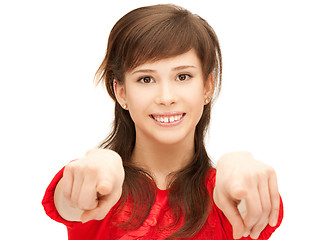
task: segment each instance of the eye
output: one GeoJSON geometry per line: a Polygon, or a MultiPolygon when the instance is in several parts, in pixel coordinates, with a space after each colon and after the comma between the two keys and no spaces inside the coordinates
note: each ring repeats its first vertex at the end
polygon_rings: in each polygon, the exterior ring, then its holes
{"type": "Polygon", "coordinates": [[[153,77],[145,76],[147,77],[143,77],[138,80],[138,82],[145,83],[150,83],[154,81],[152,78],[153,77]]]}
{"type": "Polygon", "coordinates": [[[180,81],[185,81],[191,78],[191,75],[187,74],[180,74],[177,76],[177,80],[180,81]]]}

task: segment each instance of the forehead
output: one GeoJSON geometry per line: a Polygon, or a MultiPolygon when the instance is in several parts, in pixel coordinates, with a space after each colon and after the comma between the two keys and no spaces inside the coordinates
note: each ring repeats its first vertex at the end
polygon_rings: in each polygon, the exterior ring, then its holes
{"type": "Polygon", "coordinates": [[[148,70],[164,69],[171,70],[175,70],[173,69],[179,70],[179,68],[187,68],[185,67],[193,68],[201,70],[201,63],[194,49],[192,49],[187,52],[176,56],[157,60],[149,61],[134,68],[127,72],[129,74],[133,74],[141,70],[150,69],[148,70]]]}

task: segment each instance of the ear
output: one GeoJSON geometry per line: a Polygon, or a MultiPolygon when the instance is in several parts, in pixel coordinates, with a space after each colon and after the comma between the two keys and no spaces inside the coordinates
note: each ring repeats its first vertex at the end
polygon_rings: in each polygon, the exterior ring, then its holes
{"type": "Polygon", "coordinates": [[[123,109],[124,107],[122,106],[126,106],[127,103],[126,98],[126,93],[124,84],[120,84],[118,81],[114,80],[113,83],[113,87],[115,95],[116,98],[118,102],[122,107],[123,109]]]}
{"type": "MultiPolygon", "coordinates": [[[[212,72],[210,75],[209,73],[207,80],[205,81],[204,90],[204,97],[207,99],[209,96],[211,100],[212,98],[213,100],[214,88],[214,77],[212,72]]],[[[208,100],[207,104],[209,102],[208,100]]]]}

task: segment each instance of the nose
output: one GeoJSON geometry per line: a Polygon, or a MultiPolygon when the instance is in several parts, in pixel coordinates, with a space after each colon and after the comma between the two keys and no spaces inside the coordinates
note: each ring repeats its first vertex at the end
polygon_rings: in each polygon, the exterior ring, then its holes
{"type": "Polygon", "coordinates": [[[176,103],[177,99],[177,97],[175,91],[174,84],[173,84],[169,81],[162,81],[161,84],[158,85],[158,89],[157,100],[156,99],[157,104],[162,105],[169,106],[176,103]]]}

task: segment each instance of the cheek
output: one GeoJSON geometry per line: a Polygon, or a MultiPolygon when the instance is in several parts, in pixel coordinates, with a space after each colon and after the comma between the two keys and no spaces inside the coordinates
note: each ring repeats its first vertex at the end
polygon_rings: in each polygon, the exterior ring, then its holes
{"type": "Polygon", "coordinates": [[[204,107],[203,97],[204,98],[202,95],[198,97],[196,101],[196,97],[194,97],[195,101],[194,99],[194,109],[195,113],[198,117],[197,123],[199,121],[203,113],[204,107]]]}
{"type": "Polygon", "coordinates": [[[202,115],[204,107],[204,95],[202,91],[191,91],[189,92],[193,94],[188,94],[185,99],[189,103],[190,111],[193,115],[195,119],[195,122],[198,122],[200,119],[202,115]]]}
{"type": "Polygon", "coordinates": [[[145,110],[146,110],[148,105],[151,100],[149,94],[146,94],[141,91],[137,91],[129,90],[131,91],[127,91],[127,101],[129,110],[131,117],[133,120],[134,121],[138,120],[140,117],[140,115],[144,115],[145,110]]]}

